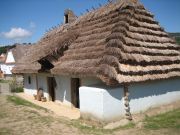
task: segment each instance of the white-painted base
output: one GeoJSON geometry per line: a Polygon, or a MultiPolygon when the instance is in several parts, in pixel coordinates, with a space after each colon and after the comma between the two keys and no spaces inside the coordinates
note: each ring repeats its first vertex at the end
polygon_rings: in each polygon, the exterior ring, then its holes
{"type": "Polygon", "coordinates": [[[124,116],[125,114],[125,112],[123,100],[123,89],[120,87],[117,88],[113,87],[106,87],[106,88],[102,86],[96,86],[96,88],[94,87],[80,87],[79,91],[80,93],[80,111],[82,115],[80,116],[85,117],[90,117],[97,120],[98,119],[102,121],[109,121],[116,120],[121,117],[119,116],[124,116]]]}
{"type": "Polygon", "coordinates": [[[150,108],[159,106],[164,104],[168,104],[175,101],[180,100],[180,79],[170,79],[166,80],[162,80],[147,82],[141,83],[137,83],[129,86],[129,90],[130,96],[129,95],[131,113],[138,113],[142,111],[144,111],[150,108]]]}
{"type": "MultiPolygon", "coordinates": [[[[125,109],[123,97],[123,87],[109,87],[101,84],[101,85],[82,86],[79,91],[80,93],[80,109],[82,116],[83,117],[94,118],[103,121],[111,121],[118,120],[120,117],[125,115],[125,109]]],[[[180,100],[180,79],[170,79],[166,80],[163,80],[155,81],[140,83],[132,84],[128,87],[130,95],[129,94],[130,106],[130,111],[133,115],[133,113],[138,113],[142,111],[144,111],[152,107],[156,107],[161,105],[168,104],[175,101],[180,100]]]]}

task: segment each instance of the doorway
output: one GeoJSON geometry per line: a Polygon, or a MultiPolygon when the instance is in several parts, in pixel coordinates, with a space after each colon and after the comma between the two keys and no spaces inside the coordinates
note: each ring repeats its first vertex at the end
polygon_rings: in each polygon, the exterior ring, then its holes
{"type": "Polygon", "coordinates": [[[80,80],[79,78],[71,78],[71,101],[73,105],[77,108],[79,108],[79,94],[80,80]]]}
{"type": "Polygon", "coordinates": [[[47,80],[48,84],[48,88],[49,96],[51,101],[55,101],[55,92],[56,82],[54,77],[48,77],[47,80]]]}

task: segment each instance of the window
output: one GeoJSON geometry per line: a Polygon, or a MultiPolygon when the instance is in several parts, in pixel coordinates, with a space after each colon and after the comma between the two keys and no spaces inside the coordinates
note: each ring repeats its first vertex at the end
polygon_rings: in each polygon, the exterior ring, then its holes
{"type": "Polygon", "coordinates": [[[28,84],[31,84],[31,78],[32,77],[28,76],[28,84]]]}

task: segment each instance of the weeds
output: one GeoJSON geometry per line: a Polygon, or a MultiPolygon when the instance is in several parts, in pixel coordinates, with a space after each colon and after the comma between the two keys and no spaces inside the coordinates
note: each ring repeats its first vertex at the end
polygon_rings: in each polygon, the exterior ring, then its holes
{"type": "Polygon", "coordinates": [[[146,116],[146,117],[144,121],[145,125],[143,126],[147,129],[154,129],[152,130],[163,128],[176,128],[180,129],[180,109],[178,109],[165,113],[150,117],[146,116]]]}
{"type": "Polygon", "coordinates": [[[37,109],[41,109],[46,111],[47,113],[48,110],[44,108],[34,104],[28,101],[23,99],[16,96],[12,96],[8,95],[7,98],[7,100],[15,104],[16,105],[21,105],[31,107],[37,109]]]}

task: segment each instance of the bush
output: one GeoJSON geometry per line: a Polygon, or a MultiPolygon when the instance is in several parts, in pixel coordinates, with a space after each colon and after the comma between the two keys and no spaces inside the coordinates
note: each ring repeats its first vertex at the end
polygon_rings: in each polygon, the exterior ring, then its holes
{"type": "Polygon", "coordinates": [[[23,87],[18,87],[14,88],[10,91],[18,93],[20,92],[24,92],[23,87]]]}
{"type": "Polygon", "coordinates": [[[11,88],[11,92],[14,92],[18,93],[19,92],[23,92],[23,86],[19,85],[18,84],[16,78],[17,77],[13,77],[13,79],[10,84],[11,88]]]}

